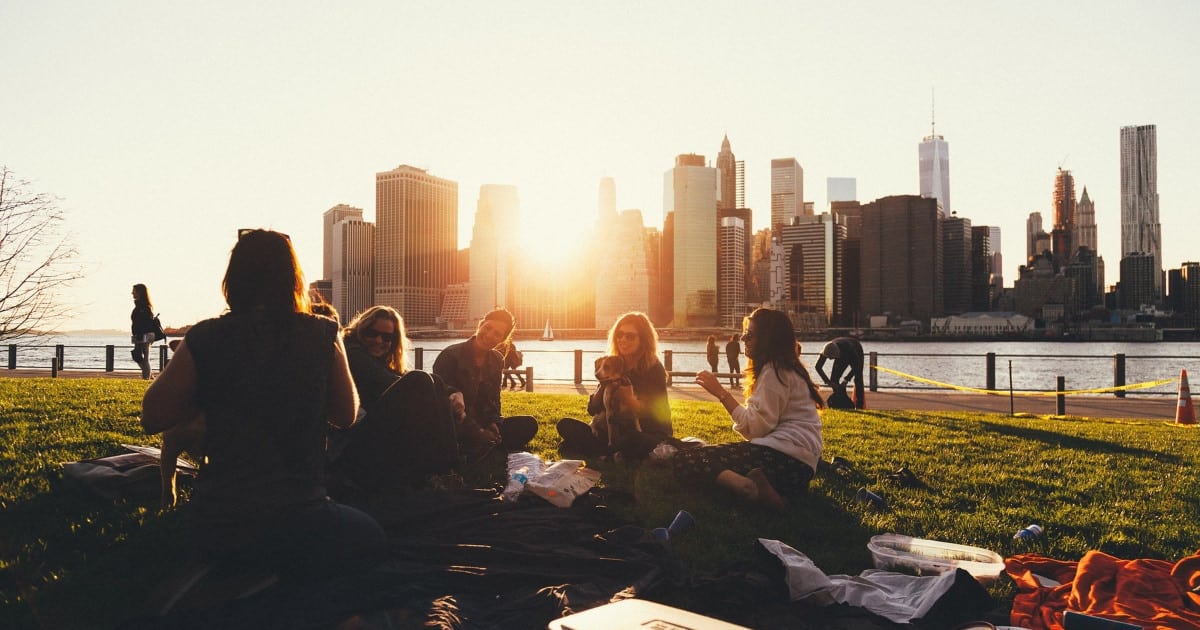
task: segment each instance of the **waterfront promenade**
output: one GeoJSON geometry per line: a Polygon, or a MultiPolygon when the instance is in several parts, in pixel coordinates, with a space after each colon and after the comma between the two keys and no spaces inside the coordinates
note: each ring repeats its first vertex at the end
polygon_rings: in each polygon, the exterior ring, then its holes
{"type": "MultiPolygon", "coordinates": [[[[1012,399],[1003,395],[989,395],[933,390],[888,390],[867,393],[867,411],[901,410],[992,413],[1049,416],[1056,414],[1056,398],[1052,396],[1017,396],[1012,399]]],[[[1066,415],[1105,418],[1129,418],[1174,421],[1177,404],[1177,397],[1128,395],[1125,399],[1106,394],[1067,396],[1065,404],[1066,415]]],[[[575,384],[561,381],[534,381],[534,390],[539,393],[570,394],[588,394],[596,388],[594,383],[575,384]]],[[[712,401],[712,397],[696,384],[678,379],[669,389],[672,399],[712,401]]],[[[63,370],[57,375],[61,378],[140,378],[140,373],[135,371],[63,370]]],[[[51,377],[48,369],[0,370],[0,378],[51,377]]],[[[741,400],[741,393],[734,391],[735,397],[741,400]]]]}

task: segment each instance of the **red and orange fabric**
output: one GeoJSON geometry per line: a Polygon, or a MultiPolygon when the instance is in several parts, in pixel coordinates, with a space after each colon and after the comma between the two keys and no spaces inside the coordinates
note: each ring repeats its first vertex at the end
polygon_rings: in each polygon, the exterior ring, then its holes
{"type": "Polygon", "coordinates": [[[1152,559],[1125,560],[1097,551],[1088,551],[1078,562],[1058,560],[1034,554],[1021,554],[1006,559],[1006,571],[1016,584],[1018,592],[1014,599],[1010,624],[1036,629],[1063,630],[1062,620],[1065,609],[1138,625],[1146,629],[1200,628],[1200,552],[1174,563],[1152,559]],[[1036,576],[1049,578],[1062,584],[1043,586],[1036,576]]]}

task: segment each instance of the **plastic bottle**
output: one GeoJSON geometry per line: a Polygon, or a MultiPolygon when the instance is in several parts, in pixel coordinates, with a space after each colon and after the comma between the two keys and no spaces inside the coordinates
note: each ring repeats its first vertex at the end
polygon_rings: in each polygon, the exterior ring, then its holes
{"type": "Polygon", "coordinates": [[[1043,529],[1040,525],[1034,524],[1030,524],[1030,525],[1020,530],[1014,535],[1013,540],[1027,543],[1039,540],[1043,534],[1043,529]]]}
{"type": "Polygon", "coordinates": [[[504,500],[511,501],[516,500],[524,490],[527,483],[541,474],[544,468],[544,463],[538,456],[528,452],[510,453],[507,460],[508,481],[501,495],[504,500]]]}

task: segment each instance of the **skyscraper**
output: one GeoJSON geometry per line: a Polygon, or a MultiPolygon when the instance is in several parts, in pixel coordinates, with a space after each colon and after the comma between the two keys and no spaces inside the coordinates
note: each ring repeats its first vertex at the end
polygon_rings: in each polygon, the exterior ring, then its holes
{"type": "Polygon", "coordinates": [[[740,207],[738,199],[739,188],[738,183],[738,171],[735,158],[727,135],[725,135],[722,142],[716,165],[718,172],[718,196],[717,205],[718,211],[740,207]]]}
{"type": "Polygon", "coordinates": [[[699,327],[716,325],[717,315],[717,169],[704,166],[704,156],[691,154],[677,156],[675,167],[664,173],[664,211],[674,215],[673,236],[673,300],[674,310],[672,321],[673,327],[699,327]]]}
{"type": "Polygon", "coordinates": [[[971,220],[954,214],[942,220],[943,280],[943,305],[945,314],[961,314],[973,310],[973,266],[974,262],[972,229],[971,220]]]}
{"type": "Polygon", "coordinates": [[[948,144],[942,136],[936,134],[934,124],[931,120],[931,134],[923,138],[919,146],[920,197],[937,198],[941,216],[945,217],[951,215],[948,144]]]}
{"type": "Polygon", "coordinates": [[[987,226],[988,233],[987,242],[988,249],[987,254],[990,258],[990,280],[993,290],[993,296],[999,295],[1004,286],[1003,275],[1003,260],[1001,242],[1001,228],[998,226],[987,226]]]}
{"type": "Polygon", "coordinates": [[[860,254],[861,268],[861,321],[866,321],[869,316],[889,312],[898,317],[911,318],[926,322],[932,317],[941,316],[944,310],[943,287],[943,266],[941,224],[936,200],[912,195],[901,195],[881,198],[862,206],[862,245],[860,254]]]}
{"type": "Polygon", "coordinates": [[[590,268],[596,274],[595,291],[595,320],[599,326],[608,326],[622,314],[631,311],[649,312],[649,268],[647,257],[646,233],[641,210],[628,208],[612,219],[610,224],[599,226],[607,263],[590,268]]]}
{"type": "Polygon", "coordinates": [[[344,219],[349,218],[362,219],[363,213],[362,209],[343,204],[338,204],[323,213],[323,258],[322,279],[332,279],[333,267],[333,226],[344,219]]]}
{"type": "Polygon", "coordinates": [[[848,202],[857,201],[856,184],[856,179],[851,177],[827,177],[827,203],[832,207],[833,202],[848,202]]]}
{"type": "Polygon", "coordinates": [[[779,241],[782,246],[787,270],[787,309],[801,328],[815,328],[826,327],[842,314],[841,287],[836,281],[842,274],[842,250],[847,234],[846,226],[829,213],[802,217],[792,224],[781,228],[779,241]]]}
{"type": "Polygon", "coordinates": [[[1064,268],[1073,256],[1076,247],[1073,241],[1075,230],[1075,210],[1074,179],[1070,171],[1059,167],[1056,173],[1052,203],[1054,214],[1054,225],[1052,233],[1052,246],[1055,262],[1058,268],[1064,268]]]}
{"type": "Polygon", "coordinates": [[[438,323],[442,298],[447,286],[455,281],[457,246],[458,187],[456,182],[430,175],[426,170],[402,164],[394,170],[376,173],[376,242],[375,303],[395,307],[410,327],[432,326],[438,323]]]}
{"type": "Polygon", "coordinates": [[[1081,197],[1076,206],[1075,217],[1075,232],[1073,240],[1076,248],[1081,247],[1087,247],[1094,252],[1098,251],[1097,241],[1098,241],[1094,202],[1090,199],[1086,186],[1083,189],[1081,197]]]}
{"type": "Polygon", "coordinates": [[[745,252],[746,236],[746,225],[741,218],[731,216],[721,219],[718,238],[718,281],[719,325],[734,328],[740,327],[745,314],[746,260],[745,252]]]}
{"type": "Polygon", "coordinates": [[[1026,261],[1042,254],[1042,252],[1038,244],[1039,240],[1044,233],[1043,228],[1043,220],[1040,212],[1031,212],[1028,216],[1026,224],[1026,242],[1027,246],[1026,261]]]}
{"type": "Polygon", "coordinates": [[[804,202],[803,170],[795,158],[784,158],[771,160],[771,229],[776,232],[781,226],[790,224],[793,218],[803,216],[804,202]]]}
{"type": "Polygon", "coordinates": [[[361,216],[349,216],[334,224],[331,237],[332,263],[330,279],[332,283],[332,304],[340,314],[343,323],[347,323],[360,312],[374,304],[375,225],[361,220],[361,216]]]}
{"type": "MultiPolygon", "coordinates": [[[[1157,188],[1156,125],[1123,126],[1120,131],[1121,172],[1121,250],[1122,258],[1135,253],[1144,253],[1153,257],[1154,290],[1156,299],[1162,298],[1163,266],[1161,247],[1161,228],[1159,220],[1159,202],[1157,188]]],[[[1126,265],[1122,262],[1122,282],[1126,265]]]]}
{"type": "MultiPolygon", "coordinates": [[[[468,294],[467,321],[478,321],[495,307],[507,305],[509,282],[512,270],[512,260],[511,253],[516,240],[520,216],[519,198],[517,188],[510,185],[485,184],[481,186],[472,231],[472,238],[469,253],[470,286],[468,294]]],[[[536,323],[524,322],[530,327],[536,323]]]]}

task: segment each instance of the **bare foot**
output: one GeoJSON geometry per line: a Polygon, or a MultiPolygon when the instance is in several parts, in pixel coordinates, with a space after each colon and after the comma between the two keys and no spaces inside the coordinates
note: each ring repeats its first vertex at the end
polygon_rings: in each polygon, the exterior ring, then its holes
{"type": "Polygon", "coordinates": [[[757,492],[756,501],[774,511],[782,513],[787,511],[788,506],[786,501],[773,487],[761,468],[755,468],[745,475],[756,484],[757,492]]]}

